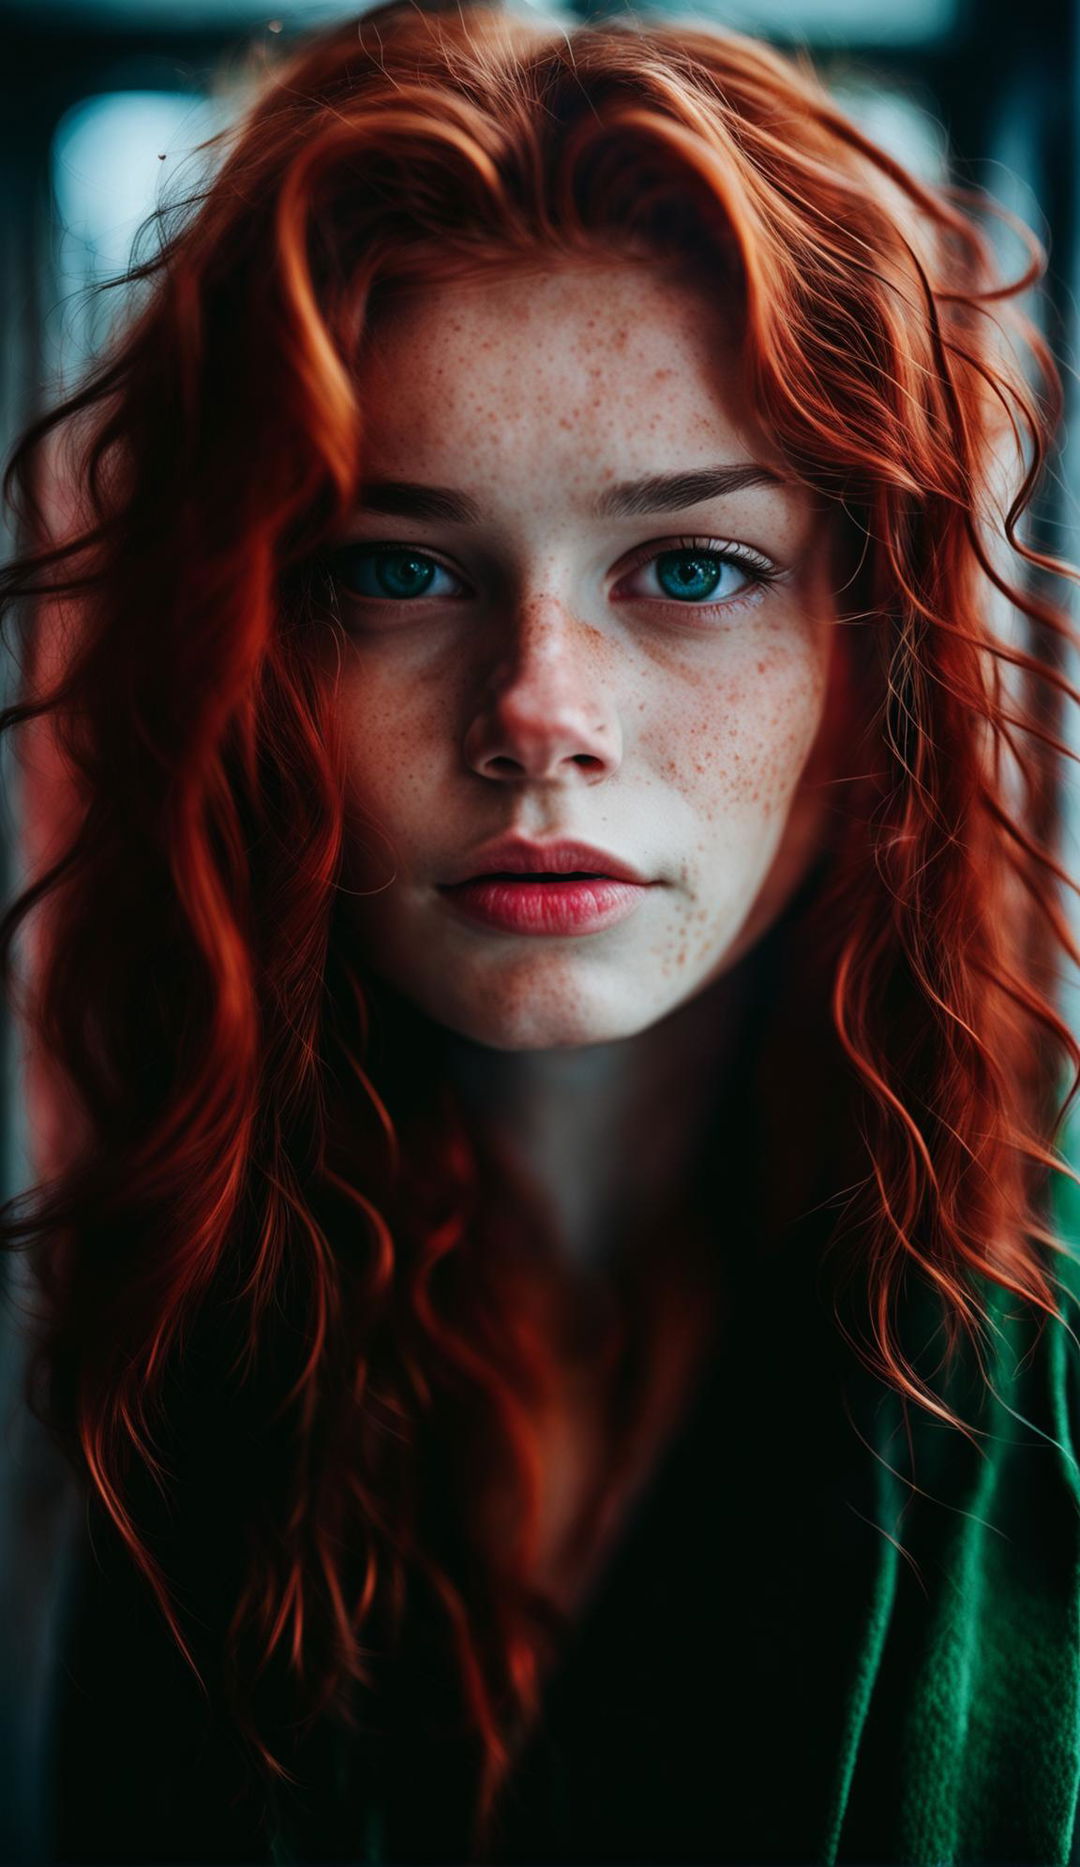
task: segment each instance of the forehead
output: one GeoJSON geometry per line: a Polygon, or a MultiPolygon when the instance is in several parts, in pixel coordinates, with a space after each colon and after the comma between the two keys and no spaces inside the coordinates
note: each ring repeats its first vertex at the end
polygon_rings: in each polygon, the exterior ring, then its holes
{"type": "Polygon", "coordinates": [[[562,262],[544,271],[518,269],[435,286],[383,301],[367,331],[358,369],[367,444],[379,452],[465,448],[469,454],[511,453],[520,461],[537,453],[596,464],[614,447],[624,463],[627,446],[639,449],[643,468],[656,463],[657,451],[712,455],[719,444],[726,460],[769,458],[771,451],[746,395],[736,308],[729,288],[689,280],[657,262],[628,259],[562,262]]]}

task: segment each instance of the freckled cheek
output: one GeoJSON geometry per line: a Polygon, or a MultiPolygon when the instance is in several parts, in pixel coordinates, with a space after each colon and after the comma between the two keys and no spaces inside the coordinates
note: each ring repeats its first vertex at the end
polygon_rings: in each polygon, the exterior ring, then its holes
{"type": "Polygon", "coordinates": [[[672,689],[669,704],[650,722],[651,763],[708,817],[736,812],[767,819],[787,806],[820,724],[825,674],[817,661],[799,648],[761,652],[751,663],[708,680],[699,680],[687,691],[672,689]]]}
{"type": "Polygon", "coordinates": [[[445,706],[419,683],[410,682],[403,693],[397,686],[383,687],[370,682],[347,708],[345,717],[349,788],[355,804],[388,820],[406,821],[428,807],[432,783],[444,781],[449,725],[445,706]]]}

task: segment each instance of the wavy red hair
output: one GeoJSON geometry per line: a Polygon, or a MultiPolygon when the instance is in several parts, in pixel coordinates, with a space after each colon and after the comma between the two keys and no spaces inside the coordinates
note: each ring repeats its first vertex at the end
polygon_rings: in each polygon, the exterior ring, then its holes
{"type": "Polygon", "coordinates": [[[1065,569],[1020,536],[1060,407],[1053,361],[1015,302],[1042,270],[1033,240],[1022,278],[1002,280],[976,200],[922,185],[857,129],[808,71],[751,39],[685,24],[545,24],[480,4],[443,9],[394,0],[284,53],[218,147],[212,179],[163,223],[160,251],[134,269],[132,310],[85,383],[22,439],[7,479],[25,545],[0,590],[25,615],[24,690],[0,721],[51,747],[67,801],[63,835],[1,923],[6,979],[65,1109],[65,1154],[5,1215],[7,1245],[30,1249],[41,1296],[31,1397],[114,1522],[190,1661],[226,1699],[268,1777],[287,1774],[289,1720],[349,1716],[376,1619],[425,1589],[445,1615],[484,1758],[481,1825],[537,1696],[545,1617],[526,1584],[539,1474],[530,1411],[553,1374],[544,1336],[484,1189],[498,1169],[439,1079],[436,1032],[367,1053],[372,987],[339,935],[347,753],[314,632],[330,627],[313,567],[353,500],[365,439],[353,368],[366,323],[394,292],[483,271],[613,251],[691,267],[699,282],[739,294],[744,366],[756,410],[795,474],[840,509],[853,551],[843,602],[856,639],[862,721],[824,869],[804,899],[753,1086],[776,1172],[756,1192],[765,1242],[786,1238],[824,1185],[832,1254],[864,1306],[854,1345],[884,1382],[957,1425],[906,1355],[896,1313],[909,1272],[933,1289],[952,1353],[978,1334],[988,1285],[1058,1315],[1047,1193],[1080,1053],[1053,1000],[1059,960],[1078,960],[1063,905],[1061,701],[1080,699],[1060,666],[1071,631],[1047,581],[1065,569]],[[455,1561],[425,1531],[424,1432],[441,1405],[517,1499],[511,1532],[455,1561]],[[216,1528],[217,1594],[170,1540],[214,1473],[234,1513],[216,1528]],[[1024,461],[1005,511],[994,503],[1004,442],[1024,461]],[[36,927],[25,994],[15,982],[15,936],[36,927]],[[48,511],[48,477],[74,490],[63,526],[48,511]]]}

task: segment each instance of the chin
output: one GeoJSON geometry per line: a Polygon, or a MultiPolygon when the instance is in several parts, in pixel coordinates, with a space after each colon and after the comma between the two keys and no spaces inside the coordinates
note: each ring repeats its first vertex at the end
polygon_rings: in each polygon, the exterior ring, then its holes
{"type": "Polygon", "coordinates": [[[400,985],[432,1019],[479,1045],[502,1051],[548,1050],[591,1046],[631,1037],[655,1022],[668,1008],[666,1004],[654,1006],[637,981],[608,981],[603,986],[581,980],[518,977],[493,981],[462,982],[448,995],[445,980],[431,983],[429,989],[400,985]]]}

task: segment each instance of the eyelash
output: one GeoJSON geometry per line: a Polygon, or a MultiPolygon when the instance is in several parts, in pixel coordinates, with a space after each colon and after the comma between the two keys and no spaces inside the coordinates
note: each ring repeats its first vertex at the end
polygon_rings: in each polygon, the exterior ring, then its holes
{"type": "Polygon", "coordinates": [[[641,554],[633,558],[624,575],[629,575],[664,556],[685,553],[699,553],[715,558],[718,563],[735,565],[749,576],[747,585],[733,596],[713,603],[680,602],[676,599],[648,599],[677,610],[698,613],[726,612],[757,599],[765,587],[776,581],[780,574],[779,569],[766,558],[748,547],[697,536],[683,536],[664,543],[659,550],[652,544],[642,548],[641,554]]]}
{"type": "MultiPolygon", "coordinates": [[[[711,603],[658,598],[639,599],[657,603],[662,607],[696,615],[725,613],[758,600],[765,587],[775,582],[782,574],[777,566],[748,547],[699,536],[682,536],[643,548],[623,573],[625,577],[664,556],[695,552],[715,558],[720,563],[735,565],[749,576],[747,585],[733,596],[711,603]]],[[[341,581],[333,568],[347,550],[360,550],[370,556],[408,553],[436,565],[452,577],[459,576],[434,553],[405,541],[357,541],[329,553],[327,563],[331,581],[337,587],[341,581]]],[[[423,595],[417,598],[372,597],[345,590],[346,600],[356,604],[379,603],[409,605],[423,600],[423,595]]]]}

